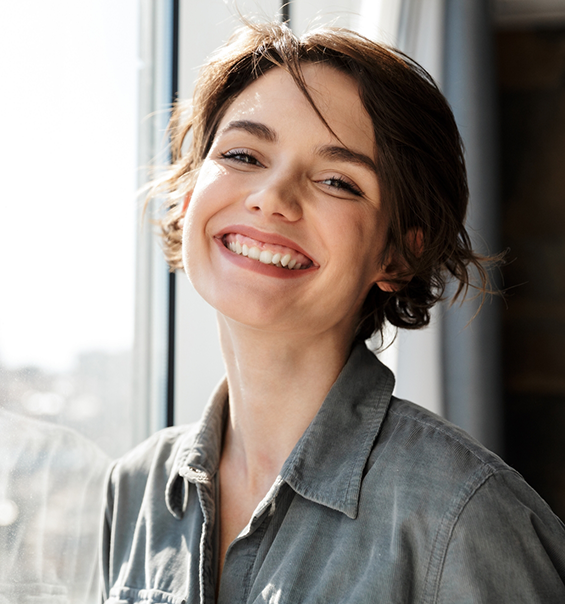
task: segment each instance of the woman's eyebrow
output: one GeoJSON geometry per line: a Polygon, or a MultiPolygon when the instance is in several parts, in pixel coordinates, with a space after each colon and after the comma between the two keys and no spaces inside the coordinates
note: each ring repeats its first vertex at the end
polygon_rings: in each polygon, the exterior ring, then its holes
{"type": "Polygon", "coordinates": [[[328,145],[319,148],[317,151],[320,156],[337,161],[341,161],[361,165],[369,169],[377,176],[377,168],[374,160],[370,157],[362,153],[354,151],[345,147],[339,146],[328,145]]]}
{"type": "MultiPolygon", "coordinates": [[[[323,157],[337,161],[352,163],[364,166],[377,174],[377,168],[372,158],[362,153],[353,151],[345,147],[337,145],[326,145],[317,149],[317,153],[323,157]]],[[[242,130],[250,134],[268,142],[277,142],[278,138],[277,133],[268,126],[262,123],[249,120],[235,120],[228,123],[219,133],[220,135],[233,130],[242,130]]]]}
{"type": "Polygon", "coordinates": [[[230,122],[220,131],[219,135],[223,134],[232,130],[243,130],[263,140],[270,142],[276,142],[278,139],[276,132],[267,126],[267,125],[249,120],[235,120],[230,122]]]}

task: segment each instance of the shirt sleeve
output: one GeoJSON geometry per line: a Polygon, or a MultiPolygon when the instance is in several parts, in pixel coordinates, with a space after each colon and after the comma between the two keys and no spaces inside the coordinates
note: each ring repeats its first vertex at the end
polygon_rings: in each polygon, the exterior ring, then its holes
{"type": "Polygon", "coordinates": [[[565,604],[565,527],[533,489],[515,472],[508,470],[491,475],[471,497],[461,512],[452,530],[433,602],[437,604],[464,604],[468,603],[495,604],[565,604]]]}

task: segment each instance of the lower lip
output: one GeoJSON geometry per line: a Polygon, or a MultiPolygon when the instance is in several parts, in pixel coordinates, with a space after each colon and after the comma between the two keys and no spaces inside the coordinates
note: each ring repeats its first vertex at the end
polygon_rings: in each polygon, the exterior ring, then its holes
{"type": "Polygon", "coordinates": [[[276,278],[285,279],[292,279],[301,277],[309,274],[317,269],[313,266],[307,269],[300,269],[296,270],[283,268],[278,267],[272,264],[265,264],[257,260],[250,259],[247,257],[232,252],[225,247],[221,239],[213,238],[218,247],[221,254],[228,260],[236,265],[251,271],[276,278]]]}

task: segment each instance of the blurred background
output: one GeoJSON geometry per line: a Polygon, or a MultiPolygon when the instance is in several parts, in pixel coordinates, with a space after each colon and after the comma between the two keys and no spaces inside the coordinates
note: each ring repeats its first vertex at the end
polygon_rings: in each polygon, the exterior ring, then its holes
{"type": "Polygon", "coordinates": [[[99,510],[105,471],[112,460],[161,427],[197,420],[212,388],[223,373],[213,313],[197,296],[182,273],[169,275],[149,219],[142,221],[142,200],[135,192],[147,181],[149,164],[167,163],[165,128],[173,99],[189,97],[200,65],[240,22],[237,13],[260,19],[285,19],[297,34],[322,23],[343,26],[405,51],[431,72],[451,103],[465,142],[471,191],[468,225],[477,248],[487,254],[507,250],[507,264],[494,276],[507,295],[490,301],[469,326],[479,302],[437,307],[431,327],[418,333],[402,333],[380,356],[397,374],[396,394],[422,404],[463,427],[519,470],[561,517],[565,518],[565,42],[565,0],[294,0],[285,6],[278,0],[210,0],[198,3],[187,0],[92,0],[88,2],[27,0],[0,4],[0,113],[2,190],[0,208],[0,565],[0,583],[14,602],[34,589],[57,590],[71,602],[90,601],[99,510]],[[68,519],[71,512],[89,520],[74,525],[68,519]],[[37,569],[20,576],[9,570],[27,567],[37,569]],[[83,560],[82,566],[65,564],[70,558],[83,560]],[[37,534],[51,536],[42,543],[37,534]]]}

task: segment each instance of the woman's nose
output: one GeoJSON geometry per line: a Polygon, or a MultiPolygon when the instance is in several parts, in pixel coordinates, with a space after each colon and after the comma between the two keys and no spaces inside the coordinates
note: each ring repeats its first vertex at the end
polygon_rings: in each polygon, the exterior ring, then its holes
{"type": "Polygon", "coordinates": [[[280,218],[292,222],[299,220],[302,216],[303,212],[299,197],[298,186],[294,179],[271,178],[256,190],[249,194],[245,203],[246,208],[253,213],[261,213],[268,217],[280,218]]]}

